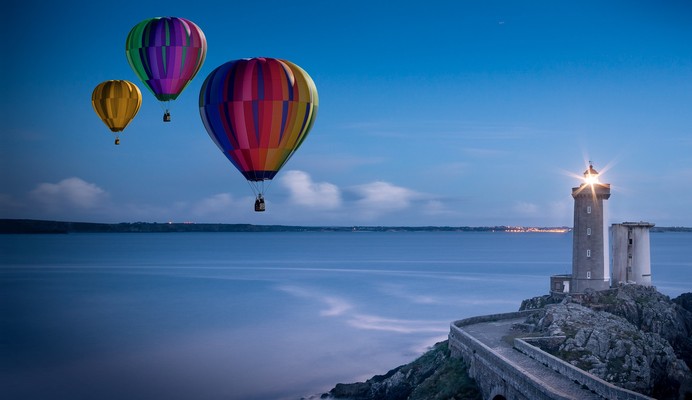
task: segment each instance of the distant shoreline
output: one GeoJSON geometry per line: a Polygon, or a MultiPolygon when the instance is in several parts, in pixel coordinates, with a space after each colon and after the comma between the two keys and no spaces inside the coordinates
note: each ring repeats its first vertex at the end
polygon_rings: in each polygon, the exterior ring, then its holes
{"type": "MultiPolygon", "coordinates": [[[[102,223],[20,219],[0,219],[0,233],[7,234],[56,234],[79,233],[150,233],[183,232],[496,232],[519,233],[567,233],[572,231],[571,227],[535,227],[513,226],[483,226],[479,227],[463,226],[454,227],[450,226],[297,226],[275,225],[234,224],[218,223],[196,223],[186,222],[180,223],[166,222],[102,223]]],[[[650,232],[692,232],[692,227],[653,227],[650,232]]]]}

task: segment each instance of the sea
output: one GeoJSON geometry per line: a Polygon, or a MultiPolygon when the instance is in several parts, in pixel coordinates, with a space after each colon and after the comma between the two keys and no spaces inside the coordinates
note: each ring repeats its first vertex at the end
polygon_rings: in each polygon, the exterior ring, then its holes
{"type": "MultiPolygon", "coordinates": [[[[362,381],[414,360],[435,343],[446,339],[450,323],[469,316],[516,311],[523,299],[548,293],[550,275],[571,272],[572,233],[440,232],[354,232],[163,233],[127,233],[0,235],[0,391],[3,399],[302,399],[328,391],[336,384],[362,381]]],[[[692,290],[692,233],[655,233],[650,234],[653,284],[671,298],[692,290]]]]}

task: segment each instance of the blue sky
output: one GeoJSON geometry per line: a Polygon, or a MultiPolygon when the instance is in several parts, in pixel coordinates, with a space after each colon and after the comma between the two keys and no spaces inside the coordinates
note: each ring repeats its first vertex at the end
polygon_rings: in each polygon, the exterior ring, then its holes
{"type": "Polygon", "coordinates": [[[572,189],[590,159],[613,189],[609,205],[611,222],[646,220],[661,226],[692,226],[692,4],[684,1],[476,1],[382,2],[372,1],[154,2],[125,0],[115,3],[66,1],[50,3],[31,1],[10,1],[1,30],[6,40],[1,63],[3,77],[0,95],[3,125],[0,152],[0,217],[113,222],[207,222],[309,225],[567,225],[572,226],[572,189]],[[202,124],[197,105],[200,86],[212,69],[229,60],[257,56],[285,58],[301,66],[313,77],[320,95],[320,107],[314,128],[303,145],[268,188],[266,213],[254,213],[251,189],[211,141],[202,124]],[[123,48],[128,31],[139,21],[156,16],[177,16],[192,20],[207,34],[208,54],[200,73],[172,106],[172,123],[161,123],[161,108],[128,65],[123,48]],[[94,112],[89,99],[94,86],[107,79],[128,79],[143,90],[143,108],[121,137],[121,146],[114,146],[111,134],[94,112]]]}

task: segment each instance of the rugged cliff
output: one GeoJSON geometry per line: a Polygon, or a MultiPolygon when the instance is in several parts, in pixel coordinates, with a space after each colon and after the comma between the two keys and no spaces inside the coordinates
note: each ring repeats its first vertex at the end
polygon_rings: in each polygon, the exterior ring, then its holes
{"type": "Polygon", "coordinates": [[[348,384],[338,384],[328,393],[322,395],[322,399],[379,400],[458,400],[465,399],[480,400],[481,396],[476,384],[468,375],[466,366],[463,361],[451,357],[446,340],[437,344],[429,351],[411,363],[396,368],[383,375],[378,375],[364,382],[348,384]]]}
{"type": "Polygon", "coordinates": [[[605,380],[622,387],[661,399],[692,398],[692,375],[690,371],[692,342],[692,313],[677,302],[684,302],[685,296],[673,301],[653,288],[634,285],[626,285],[609,291],[591,292],[579,298],[568,297],[559,303],[551,304],[555,299],[545,296],[524,302],[521,307],[532,308],[537,305],[545,305],[543,311],[527,322],[532,335],[565,336],[565,340],[543,349],[605,380]]]}
{"type": "MultiPolygon", "coordinates": [[[[579,299],[575,298],[558,299],[547,295],[525,300],[519,309],[542,309],[536,316],[526,321],[521,327],[528,330],[527,336],[565,336],[565,340],[551,341],[554,345],[545,350],[614,384],[661,399],[692,399],[692,293],[685,294],[673,300],[652,288],[635,285],[628,285],[602,292],[591,292],[579,299]]],[[[468,377],[467,368],[463,361],[450,358],[446,341],[437,344],[430,351],[411,363],[394,369],[383,375],[375,376],[365,382],[337,385],[328,393],[321,395],[324,399],[375,400],[461,399],[480,399],[480,393],[474,381],[468,377]]]]}

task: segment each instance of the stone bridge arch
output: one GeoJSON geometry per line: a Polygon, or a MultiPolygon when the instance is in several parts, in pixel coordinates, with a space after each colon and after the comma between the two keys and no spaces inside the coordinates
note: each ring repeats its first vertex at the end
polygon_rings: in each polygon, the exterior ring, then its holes
{"type": "Polygon", "coordinates": [[[491,393],[488,399],[493,400],[506,400],[508,399],[506,391],[506,388],[503,386],[497,385],[492,388],[491,393]]]}

